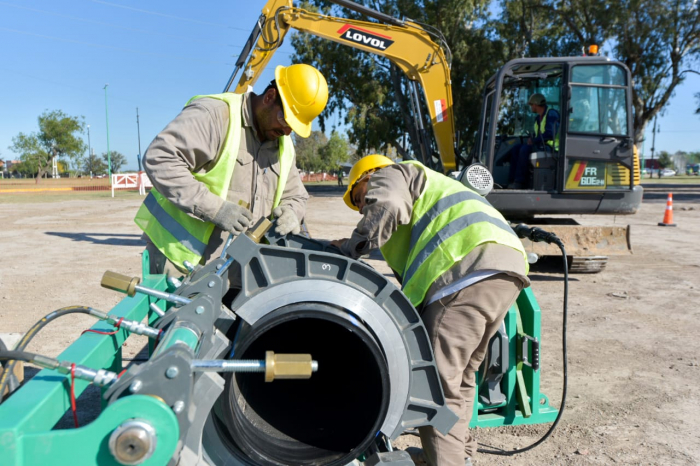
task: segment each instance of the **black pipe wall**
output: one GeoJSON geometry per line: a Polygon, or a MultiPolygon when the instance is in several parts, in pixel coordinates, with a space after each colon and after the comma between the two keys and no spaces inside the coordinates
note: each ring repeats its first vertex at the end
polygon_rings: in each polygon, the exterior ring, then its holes
{"type": "Polygon", "coordinates": [[[386,415],[390,393],[388,369],[381,349],[369,328],[348,313],[326,304],[305,303],[286,307],[269,314],[253,327],[244,328],[235,344],[235,359],[264,359],[266,350],[278,353],[310,353],[318,363],[318,370],[309,380],[278,380],[266,383],[259,373],[239,373],[228,378],[218,415],[227,428],[231,442],[256,464],[295,465],[347,464],[365,451],[373,441],[386,415]]]}

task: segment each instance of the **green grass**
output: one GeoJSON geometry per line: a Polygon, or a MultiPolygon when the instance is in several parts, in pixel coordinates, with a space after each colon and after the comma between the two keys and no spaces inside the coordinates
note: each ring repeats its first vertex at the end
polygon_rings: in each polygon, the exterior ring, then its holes
{"type": "Polygon", "coordinates": [[[662,177],[661,179],[654,177],[655,178],[650,178],[646,176],[641,179],[641,184],[681,184],[696,185],[700,185],[700,176],[688,175],[675,175],[677,176],[662,177]]]}

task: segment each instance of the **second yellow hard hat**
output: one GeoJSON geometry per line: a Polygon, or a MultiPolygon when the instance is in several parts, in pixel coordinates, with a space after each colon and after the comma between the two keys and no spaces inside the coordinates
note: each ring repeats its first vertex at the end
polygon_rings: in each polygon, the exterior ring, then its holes
{"type": "Polygon", "coordinates": [[[353,204],[352,199],[352,190],[357,182],[366,174],[395,163],[392,160],[385,156],[378,154],[374,154],[363,157],[354,164],[350,171],[348,179],[348,187],[343,198],[347,206],[352,209],[358,211],[358,207],[353,204]]]}

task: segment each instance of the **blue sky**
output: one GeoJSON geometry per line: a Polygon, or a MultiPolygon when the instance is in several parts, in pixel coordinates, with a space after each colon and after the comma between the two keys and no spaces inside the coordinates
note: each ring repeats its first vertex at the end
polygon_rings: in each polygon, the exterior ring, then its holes
{"type": "MultiPolygon", "coordinates": [[[[107,140],[104,87],[106,83],[109,126],[109,147],[127,156],[127,169],[136,169],[139,150],[136,116],[137,106],[139,110],[141,149],[142,153],[156,134],[177,114],[188,99],[195,95],[221,92],[234,68],[235,61],[266,1],[262,0],[152,1],[118,0],[0,0],[0,88],[3,94],[0,115],[0,159],[13,159],[17,157],[8,147],[19,132],[30,133],[37,130],[37,117],[45,110],[61,110],[72,116],[83,116],[90,127],[90,143],[98,155],[107,151],[107,140]]],[[[694,133],[700,132],[700,117],[693,114],[697,104],[692,94],[700,89],[700,76],[692,75],[678,91],[658,125],[661,129],[656,138],[656,151],[700,151],[700,143],[694,133]]],[[[290,64],[291,45],[286,41],[263,73],[254,90],[260,92],[273,77],[274,66],[290,64]]],[[[650,157],[651,128],[647,134],[649,141],[644,148],[645,157],[650,157]]]]}

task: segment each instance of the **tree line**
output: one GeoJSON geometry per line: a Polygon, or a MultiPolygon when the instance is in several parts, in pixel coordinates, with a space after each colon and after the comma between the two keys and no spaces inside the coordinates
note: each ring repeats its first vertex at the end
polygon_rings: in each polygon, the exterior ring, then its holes
{"type": "MultiPolygon", "coordinates": [[[[700,60],[700,4],[695,0],[503,0],[496,2],[489,0],[355,0],[356,2],[398,18],[405,18],[440,30],[452,55],[451,77],[459,154],[469,152],[478,126],[483,88],[488,78],[510,59],[526,57],[559,57],[580,55],[589,45],[596,44],[603,53],[625,64],[632,73],[635,144],[642,142],[647,124],[667,107],[670,98],[690,73],[697,73],[700,60]]],[[[361,154],[394,146],[403,157],[419,151],[419,135],[412,126],[410,106],[410,89],[401,71],[384,58],[307,34],[297,32],[292,36],[293,62],[313,64],[326,76],[329,84],[329,103],[319,119],[322,130],[335,112],[339,112],[348,128],[349,141],[361,154]]],[[[301,1],[300,7],[329,15],[366,21],[367,17],[324,0],[301,1]]]]}
{"type": "Polygon", "coordinates": [[[21,132],[12,139],[13,144],[8,148],[19,155],[20,163],[12,166],[12,171],[26,177],[36,177],[37,181],[43,177],[51,177],[54,159],[59,162],[63,173],[75,176],[98,176],[108,174],[110,160],[112,172],[117,174],[126,163],[126,157],[117,151],[110,151],[109,156],[106,152],[99,156],[92,154],[87,154],[87,145],[80,136],[85,130],[84,118],[67,115],[60,110],[46,111],[38,117],[38,131],[27,134],[21,132]]]}
{"type": "MultiPolygon", "coordinates": [[[[590,44],[597,44],[602,52],[625,64],[631,71],[633,82],[632,97],[635,143],[642,143],[647,124],[666,109],[673,94],[691,73],[700,74],[700,2],[693,0],[499,0],[354,0],[359,3],[398,18],[408,18],[440,31],[452,55],[451,76],[459,155],[469,153],[478,127],[483,88],[487,80],[508,60],[523,57],[579,56],[590,44]]],[[[352,155],[395,151],[403,158],[419,152],[420,137],[412,123],[410,87],[401,71],[384,58],[303,33],[294,33],[291,40],[294,51],[292,62],[313,64],[325,75],[329,85],[329,102],[318,119],[321,129],[306,140],[295,138],[299,167],[307,171],[331,171],[352,155]],[[341,136],[334,127],[329,139],[324,135],[327,124],[336,113],[341,116],[346,135],[341,136]]],[[[104,172],[106,153],[100,158],[85,154],[85,144],[77,135],[82,134],[85,126],[82,117],[70,117],[59,111],[47,112],[39,117],[39,132],[15,137],[10,149],[21,155],[23,170],[41,177],[49,171],[52,158],[57,157],[68,164],[73,173],[104,172]]],[[[322,0],[307,0],[299,4],[303,8],[346,18],[369,20],[360,14],[322,0]]],[[[125,157],[112,151],[112,171],[119,171],[125,157]]]]}
{"type": "MultiPolygon", "coordinates": [[[[18,154],[21,163],[12,167],[12,171],[25,177],[36,177],[38,181],[43,177],[50,177],[54,158],[60,162],[61,171],[72,176],[99,176],[108,174],[110,159],[112,173],[118,173],[127,161],[126,157],[117,151],[112,151],[101,155],[87,154],[87,146],[80,136],[84,133],[85,126],[83,117],[69,116],[59,110],[47,111],[38,117],[39,130],[30,134],[20,133],[14,137],[9,149],[18,154]]],[[[351,149],[346,137],[342,136],[337,131],[332,131],[330,138],[320,131],[313,131],[310,137],[306,139],[295,137],[294,142],[297,154],[298,165],[303,171],[326,172],[336,171],[351,157],[351,149]]]]}
{"type": "Polygon", "coordinates": [[[297,160],[297,167],[304,172],[335,172],[346,162],[352,158],[354,150],[350,145],[346,137],[341,135],[337,131],[333,130],[329,139],[322,131],[312,131],[309,138],[304,138],[294,137],[297,160]]]}

